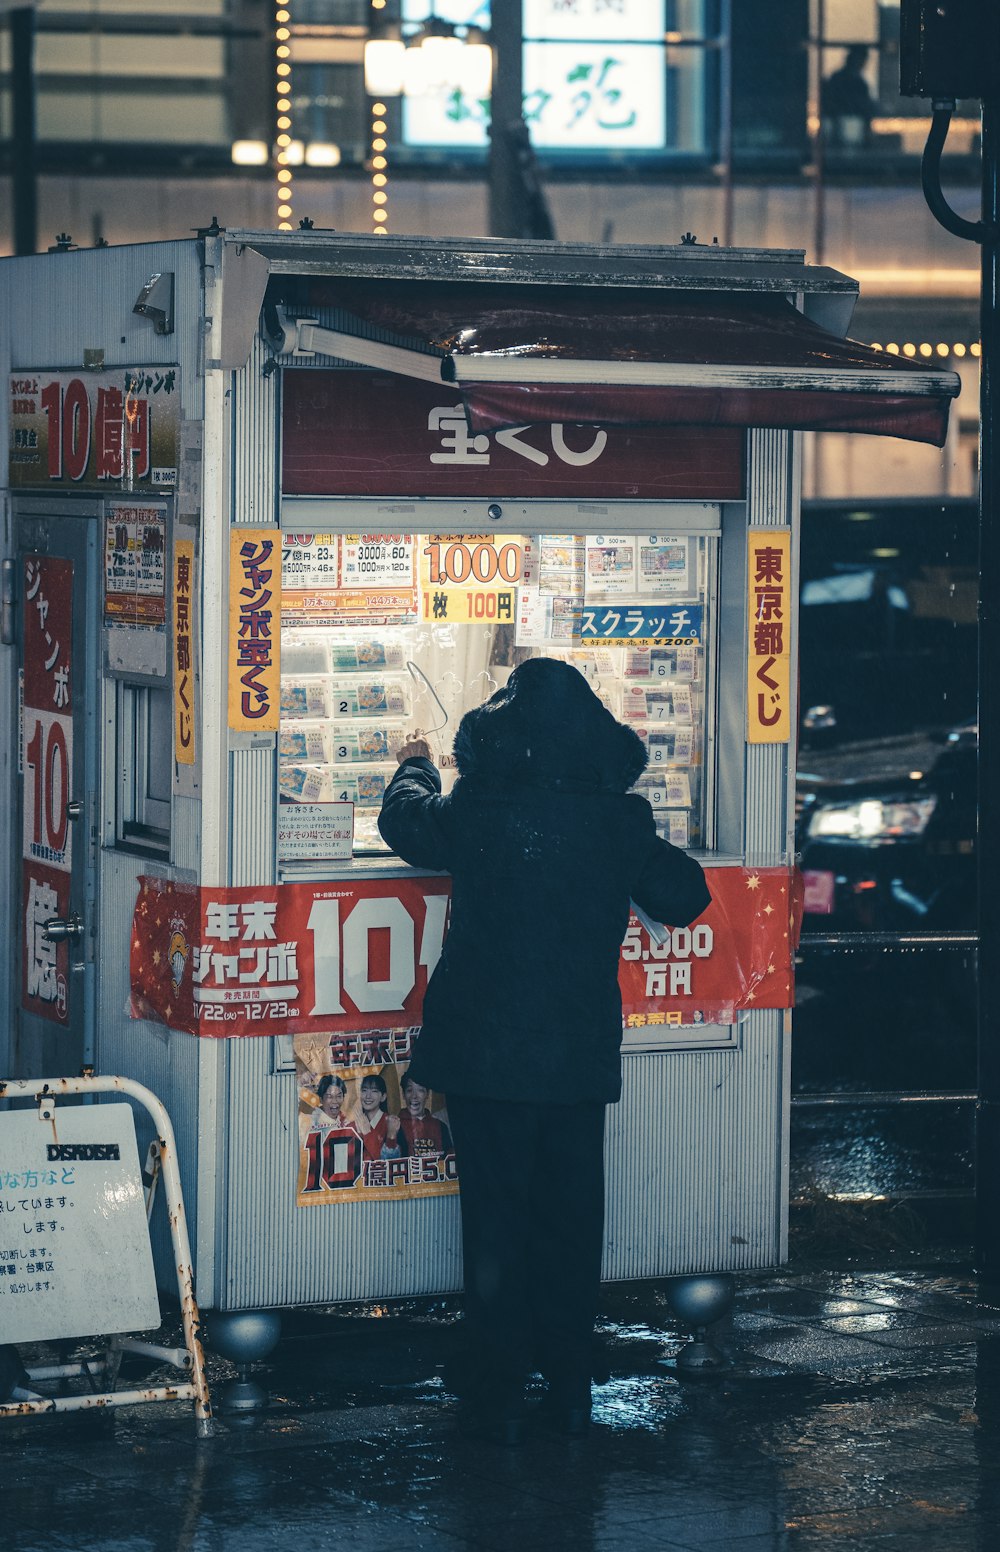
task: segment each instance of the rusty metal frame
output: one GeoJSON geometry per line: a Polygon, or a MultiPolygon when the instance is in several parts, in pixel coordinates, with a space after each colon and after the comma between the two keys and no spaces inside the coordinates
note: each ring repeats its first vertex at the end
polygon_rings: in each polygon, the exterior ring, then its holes
{"type": "Polygon", "coordinates": [[[153,1120],[157,1136],[149,1151],[156,1161],[156,1171],[147,1192],[147,1209],[151,1211],[156,1178],[161,1175],[177,1272],[185,1344],[184,1348],[168,1348],[122,1336],[111,1337],[106,1356],[95,1361],[40,1367],[27,1371],[30,1380],[45,1380],[70,1376],[100,1377],[113,1383],[122,1354],[129,1351],[187,1370],[191,1378],[183,1383],[123,1391],[108,1390],[86,1395],[47,1397],[21,1387],[14,1392],[16,1400],[0,1404],[0,1417],[107,1408],[153,1401],[193,1400],[198,1437],[209,1437],[213,1430],[211,1404],[200,1337],[200,1316],[194,1293],[194,1274],[172,1125],[163,1103],[148,1089],[134,1080],[119,1076],[97,1076],[89,1073],[73,1078],[0,1080],[0,1099],[35,1098],[43,1119],[53,1114],[57,1101],[67,1096],[112,1093],[125,1095],[144,1107],[153,1120]]]}

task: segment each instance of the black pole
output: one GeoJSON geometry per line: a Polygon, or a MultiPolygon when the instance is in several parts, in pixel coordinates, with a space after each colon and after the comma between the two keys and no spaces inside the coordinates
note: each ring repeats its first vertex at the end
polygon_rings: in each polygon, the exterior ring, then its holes
{"type": "Polygon", "coordinates": [[[10,11],[12,73],[12,119],[14,248],[17,256],[34,254],[37,250],[37,201],[34,68],[34,16],[32,7],[20,6],[10,11]]]}
{"type": "Polygon", "coordinates": [[[522,50],[522,0],[504,0],[492,7],[491,29],[493,52],[493,75],[488,173],[489,195],[489,233],[497,237],[516,237],[522,232],[522,187],[517,152],[523,117],[522,50]]]}
{"type": "Polygon", "coordinates": [[[734,233],[733,210],[733,41],[732,0],[721,0],[718,43],[720,111],[719,115],[720,133],[719,155],[722,172],[723,211],[722,216],[722,244],[727,247],[732,246],[734,233]]]}
{"type": "Polygon", "coordinates": [[[982,254],[980,416],[980,518],[978,859],[979,937],[977,1032],[979,1070],[976,1145],[976,1230],[975,1263],[978,1272],[991,1281],[1000,1281],[1000,662],[1000,519],[995,437],[996,384],[1000,371],[1000,318],[998,290],[998,138],[1000,134],[1000,87],[992,81],[982,111],[982,254]]]}
{"type": "Polygon", "coordinates": [[[815,128],[813,149],[814,211],[814,242],[813,263],[822,264],[825,260],[826,220],[825,161],[825,136],[826,128],[822,109],[823,93],[823,71],[825,28],[825,0],[817,0],[816,20],[817,36],[815,43],[815,128]]]}

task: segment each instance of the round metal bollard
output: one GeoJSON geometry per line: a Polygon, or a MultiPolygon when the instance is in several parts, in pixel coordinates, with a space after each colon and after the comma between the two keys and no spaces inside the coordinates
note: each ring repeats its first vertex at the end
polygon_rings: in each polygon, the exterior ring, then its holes
{"type": "Polygon", "coordinates": [[[237,1364],[239,1371],[238,1379],[227,1382],[222,1388],[219,1403],[219,1411],[235,1419],[250,1421],[267,1406],[268,1392],[248,1375],[250,1365],[268,1355],[277,1345],[281,1332],[281,1316],[275,1312],[265,1311],[213,1312],[206,1321],[206,1333],[208,1344],[213,1351],[237,1364]]]}
{"type": "Polygon", "coordinates": [[[672,1311],[683,1323],[693,1328],[693,1340],[677,1354],[676,1365],[681,1374],[715,1373],[730,1367],[726,1355],[707,1337],[707,1328],[728,1314],[735,1300],[735,1279],[732,1274],[697,1274],[670,1279],[666,1286],[666,1297],[672,1311]]]}

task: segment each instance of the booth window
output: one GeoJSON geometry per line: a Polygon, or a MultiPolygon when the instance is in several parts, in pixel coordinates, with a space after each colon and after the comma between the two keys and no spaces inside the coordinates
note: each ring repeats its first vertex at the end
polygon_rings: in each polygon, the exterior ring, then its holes
{"type": "Polygon", "coordinates": [[[115,839],[118,844],[163,854],[169,853],[170,839],[172,766],[172,706],[169,688],[121,681],[117,688],[117,741],[118,797],[115,839]]]}
{"type": "Polygon", "coordinates": [[[606,533],[288,533],[283,545],[279,861],[317,858],[316,822],[325,805],[352,805],[354,856],[387,854],[377,827],[379,809],[408,728],[420,726],[442,766],[445,792],[457,774],[449,754],[460,717],[500,688],[518,663],[537,655],[558,657],[579,669],[612,715],[632,726],[647,748],[648,766],[636,789],[650,802],[659,832],[677,846],[705,849],[714,846],[712,729],[718,507],[659,507],[660,530],[606,533]]]}

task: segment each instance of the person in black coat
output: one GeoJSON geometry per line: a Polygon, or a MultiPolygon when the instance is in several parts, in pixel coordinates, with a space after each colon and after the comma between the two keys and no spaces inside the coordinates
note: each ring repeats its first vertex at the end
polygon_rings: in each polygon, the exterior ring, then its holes
{"type": "Polygon", "coordinates": [[[511,1443],[520,1436],[525,1377],[537,1362],[549,1382],[551,1411],[564,1428],[580,1432],[589,1419],[593,1332],[603,1246],[603,1137],[605,1105],[620,1098],[622,1014],[618,977],[619,955],[632,899],[654,920],[686,927],[711,901],[699,863],[658,837],[650,804],[629,790],[645,768],[646,753],[638,734],[615,721],[573,666],[541,657],[517,666],[505,687],[461,719],[453,747],[459,778],[447,797],[425,741],[416,737],[399,750],[400,767],[385,793],[378,828],[389,846],[410,864],[452,874],[450,929],[424,998],[423,1025],[409,1070],[415,1081],[446,1094],[460,1180],[467,1342],[477,1361],[473,1399],[511,1443]]]}

